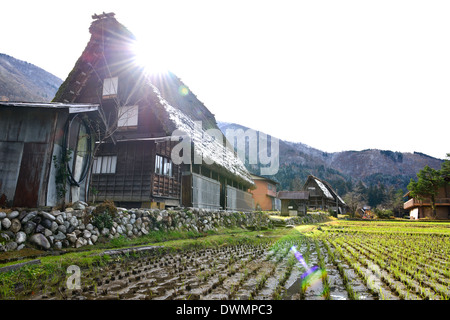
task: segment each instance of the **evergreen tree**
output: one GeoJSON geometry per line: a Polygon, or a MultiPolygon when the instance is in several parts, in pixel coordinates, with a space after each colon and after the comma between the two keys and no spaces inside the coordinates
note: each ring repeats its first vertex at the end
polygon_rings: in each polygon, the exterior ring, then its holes
{"type": "Polygon", "coordinates": [[[444,180],[449,183],[450,183],[450,153],[447,153],[447,159],[445,160],[444,161],[441,166],[441,175],[444,180]]]}
{"type": "Polygon", "coordinates": [[[388,209],[392,210],[394,214],[401,217],[404,211],[403,207],[404,201],[403,197],[404,193],[405,193],[403,189],[396,189],[393,187],[389,187],[387,191],[383,205],[386,209],[388,209]]]}
{"type": "Polygon", "coordinates": [[[408,189],[412,197],[422,200],[426,199],[430,199],[431,203],[431,207],[433,211],[433,217],[436,218],[436,197],[438,193],[439,188],[444,185],[445,181],[443,176],[441,170],[437,170],[429,167],[430,166],[426,166],[421,170],[417,174],[418,180],[414,182],[413,178],[408,185],[408,189]]]}

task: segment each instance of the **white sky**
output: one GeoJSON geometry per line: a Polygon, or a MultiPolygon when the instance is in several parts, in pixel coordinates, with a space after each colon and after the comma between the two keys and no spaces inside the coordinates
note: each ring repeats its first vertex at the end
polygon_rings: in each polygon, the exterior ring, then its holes
{"type": "Polygon", "coordinates": [[[450,1],[379,0],[373,1],[265,0],[203,0],[148,0],[32,1],[15,0],[3,3],[0,21],[1,39],[0,52],[34,64],[56,75],[64,80],[83,51],[90,37],[88,30],[94,13],[115,12],[117,20],[127,27],[154,56],[151,61],[161,61],[180,77],[216,117],[218,121],[235,122],[286,140],[303,143],[327,152],[375,148],[406,152],[419,151],[442,159],[450,150],[450,1]]]}

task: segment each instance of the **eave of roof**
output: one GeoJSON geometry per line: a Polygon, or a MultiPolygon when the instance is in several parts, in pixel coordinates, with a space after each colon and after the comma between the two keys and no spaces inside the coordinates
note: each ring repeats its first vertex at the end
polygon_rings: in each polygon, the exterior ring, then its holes
{"type": "Polygon", "coordinates": [[[276,181],[266,177],[260,176],[253,174],[251,174],[252,179],[255,180],[261,180],[270,182],[277,185],[280,183],[276,181]]]}
{"type": "Polygon", "coordinates": [[[7,107],[16,107],[31,108],[54,109],[68,109],[70,113],[76,113],[87,112],[98,111],[99,104],[74,103],[47,102],[17,102],[13,101],[13,102],[7,101],[9,102],[0,102],[0,106],[7,107]]]}
{"type": "Polygon", "coordinates": [[[309,197],[309,192],[307,191],[279,191],[277,195],[277,197],[281,200],[307,200],[309,197]]]}

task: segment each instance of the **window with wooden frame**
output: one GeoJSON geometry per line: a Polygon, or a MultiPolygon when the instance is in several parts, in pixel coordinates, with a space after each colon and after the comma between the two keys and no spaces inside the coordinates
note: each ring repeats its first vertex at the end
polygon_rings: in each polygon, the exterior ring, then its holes
{"type": "Polygon", "coordinates": [[[172,177],[173,172],[172,171],[172,161],[168,158],[158,155],[156,155],[155,162],[155,173],[161,175],[172,177]]]}
{"type": "Polygon", "coordinates": [[[118,77],[114,77],[110,78],[105,78],[103,82],[103,94],[102,94],[104,99],[111,98],[117,96],[118,92],[118,77]]]}
{"type": "Polygon", "coordinates": [[[122,130],[127,129],[136,129],[138,124],[138,106],[136,105],[134,106],[125,106],[119,107],[118,113],[118,129],[122,130]]]}
{"type": "Polygon", "coordinates": [[[100,156],[96,158],[94,158],[92,169],[92,173],[95,174],[112,174],[116,173],[117,161],[117,157],[118,156],[115,155],[111,156],[100,156]]]}

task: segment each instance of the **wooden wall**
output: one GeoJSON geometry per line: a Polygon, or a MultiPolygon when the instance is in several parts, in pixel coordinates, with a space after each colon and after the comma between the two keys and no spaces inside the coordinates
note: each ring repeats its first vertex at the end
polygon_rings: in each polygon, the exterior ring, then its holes
{"type": "Polygon", "coordinates": [[[145,201],[149,201],[151,193],[151,182],[154,163],[154,142],[138,142],[119,142],[115,145],[111,143],[102,145],[96,156],[117,156],[116,173],[112,173],[92,174],[92,179],[91,186],[98,190],[98,194],[95,200],[106,200],[138,202],[145,201]]]}
{"type": "Polygon", "coordinates": [[[54,181],[49,178],[52,161],[53,143],[55,135],[58,111],[41,109],[12,107],[0,107],[0,196],[4,193],[10,205],[29,207],[43,206],[47,204],[47,190],[49,183],[54,185],[54,181]]]}
{"type": "Polygon", "coordinates": [[[92,186],[99,191],[96,200],[112,200],[120,202],[137,202],[162,201],[167,198],[179,200],[181,192],[181,171],[178,165],[172,164],[172,177],[160,175],[155,173],[155,160],[156,154],[164,156],[170,155],[170,142],[155,143],[154,141],[128,141],[126,142],[119,142],[115,145],[111,143],[105,144],[97,151],[97,156],[117,155],[117,160],[116,173],[103,174],[92,174],[92,186]]]}

